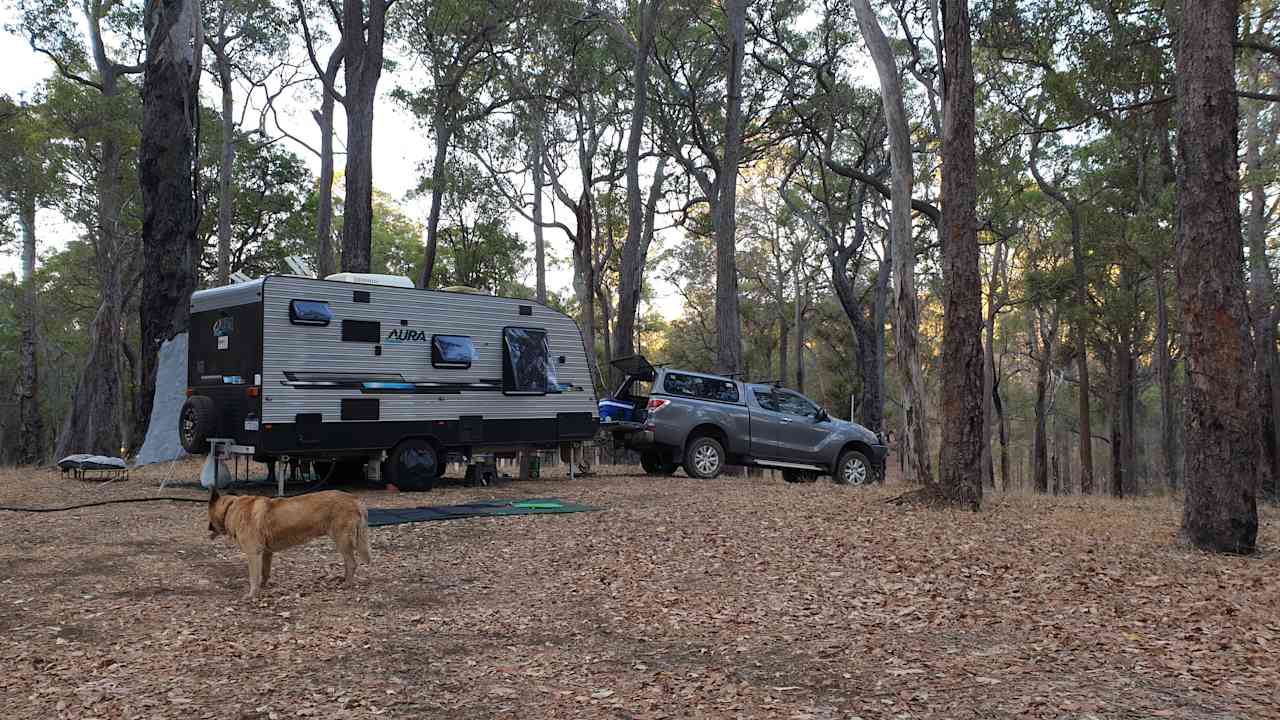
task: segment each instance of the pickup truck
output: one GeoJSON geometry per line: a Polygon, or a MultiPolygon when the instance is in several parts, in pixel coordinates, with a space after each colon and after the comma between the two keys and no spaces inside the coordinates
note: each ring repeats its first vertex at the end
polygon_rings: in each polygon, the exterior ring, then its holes
{"type": "Polygon", "coordinates": [[[787,482],[812,482],[820,475],[829,475],[839,484],[861,485],[882,480],[887,447],[882,437],[855,423],[832,418],[826,411],[801,394],[775,385],[743,382],[724,376],[663,367],[656,368],[641,356],[615,360],[613,364],[626,376],[613,397],[601,402],[601,425],[612,434],[615,445],[639,451],[646,473],[670,476],[681,465],[691,478],[715,478],[726,465],[750,465],[781,470],[787,482]]]}

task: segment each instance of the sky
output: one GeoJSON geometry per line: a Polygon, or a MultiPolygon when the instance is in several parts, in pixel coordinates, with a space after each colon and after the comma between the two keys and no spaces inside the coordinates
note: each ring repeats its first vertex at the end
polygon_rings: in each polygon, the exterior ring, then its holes
{"type": "MultiPolygon", "coordinates": [[[[420,176],[419,166],[432,155],[431,138],[411,114],[388,95],[399,84],[411,80],[413,69],[406,65],[396,71],[382,73],[374,118],[373,179],[375,187],[400,201],[405,212],[425,226],[429,208],[426,198],[410,199],[409,194],[418,184],[420,176]]],[[[0,65],[6,69],[0,76],[0,93],[18,96],[31,93],[55,68],[49,59],[33,51],[23,37],[0,30],[0,65]]],[[[290,133],[314,145],[318,145],[318,130],[309,113],[316,102],[302,92],[290,99],[280,119],[282,126],[290,133]]],[[[547,229],[544,233],[549,255],[565,260],[559,267],[549,267],[547,283],[550,290],[568,295],[572,292],[572,269],[568,261],[571,256],[568,239],[559,230],[547,229]]],[[[82,231],[65,222],[54,212],[44,210],[38,216],[37,231],[42,254],[63,246],[82,231]]],[[[675,289],[651,273],[647,279],[654,294],[652,304],[641,308],[642,312],[656,310],[667,318],[680,316],[683,302],[675,289]]],[[[534,284],[532,258],[533,235],[532,224],[513,212],[509,228],[522,238],[530,249],[529,274],[524,280],[530,287],[534,284]]],[[[18,252],[0,254],[0,273],[18,272],[20,265],[18,252]]],[[[0,7],[0,28],[17,23],[17,18],[12,6],[6,3],[0,7]]],[[[305,148],[285,140],[310,165],[313,172],[318,173],[318,159],[305,148]]],[[[206,76],[202,81],[202,92],[208,105],[217,106],[216,89],[206,76]]],[[[573,216],[563,207],[556,207],[551,192],[546,191],[545,206],[562,218],[573,216]]],[[[336,114],[336,145],[340,148],[345,132],[340,105],[336,114]]],[[[674,242],[679,236],[675,230],[656,240],[650,255],[656,255],[660,244],[674,242]]],[[[343,161],[339,156],[337,162],[339,171],[343,161]]]]}

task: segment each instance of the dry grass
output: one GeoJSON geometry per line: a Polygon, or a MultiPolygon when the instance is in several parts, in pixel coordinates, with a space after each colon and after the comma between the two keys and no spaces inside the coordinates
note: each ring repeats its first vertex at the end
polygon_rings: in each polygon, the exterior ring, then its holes
{"type": "MultiPolygon", "coordinates": [[[[554,479],[492,488],[449,488],[429,494],[364,493],[370,506],[442,504],[492,497],[556,496],[609,508],[601,513],[450,521],[373,530],[374,562],[350,589],[336,585],[341,565],[328,543],[315,543],[279,557],[265,600],[247,603],[245,563],[233,546],[207,541],[201,505],[158,503],[112,506],[46,515],[0,513],[0,700],[6,718],[680,717],[889,718],[1097,717],[1259,718],[1280,716],[1280,533],[1274,508],[1264,510],[1260,558],[1202,556],[1175,541],[1180,509],[1170,498],[1123,501],[997,496],[981,514],[898,508],[880,502],[901,488],[856,491],[823,483],[793,486],[768,477],[697,482],[681,477],[657,480],[614,472],[572,482],[554,479]]],[[[0,505],[53,504],[154,494],[162,465],[110,486],[74,482],[47,471],[0,472],[0,505]]],[[[199,467],[185,462],[172,471],[192,481],[199,467]]],[[[181,489],[163,493],[200,498],[200,491],[181,489]]]]}

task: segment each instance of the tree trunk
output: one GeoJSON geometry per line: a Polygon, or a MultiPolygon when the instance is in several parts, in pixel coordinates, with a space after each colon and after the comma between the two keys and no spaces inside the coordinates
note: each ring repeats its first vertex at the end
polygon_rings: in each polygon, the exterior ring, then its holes
{"type": "MultiPolygon", "coordinates": [[[[151,28],[143,87],[143,114],[138,169],[143,208],[142,247],[143,256],[142,293],[139,308],[141,332],[141,381],[139,390],[136,439],[145,437],[153,404],[159,352],[162,343],[187,329],[189,322],[189,301],[196,284],[196,270],[200,254],[192,172],[195,162],[194,115],[198,107],[199,62],[193,51],[201,46],[198,34],[199,10],[196,0],[163,0],[147,4],[146,27],[151,28]]],[[[113,355],[119,355],[119,340],[110,346],[113,355]]]]}
{"type": "Polygon", "coordinates": [[[1205,0],[1183,6],[1182,27],[1178,42],[1176,83],[1179,156],[1182,170],[1178,178],[1179,230],[1176,253],[1188,376],[1184,405],[1184,462],[1185,494],[1182,532],[1189,541],[1201,549],[1249,555],[1256,550],[1259,435],[1256,431],[1252,349],[1243,270],[1237,153],[1238,110],[1235,89],[1233,44],[1239,7],[1238,0],[1205,0]]]}
{"type": "MultiPolygon", "coordinates": [[[[1246,112],[1247,145],[1245,155],[1249,181],[1249,202],[1246,228],[1249,256],[1251,302],[1250,310],[1254,326],[1254,342],[1257,353],[1255,375],[1258,391],[1259,417],[1263,440],[1262,449],[1268,461],[1269,477],[1264,478],[1264,487],[1273,488],[1280,484],[1280,356],[1277,352],[1274,318],[1275,291],[1267,254],[1267,223],[1266,168],[1263,161],[1264,128],[1260,115],[1260,101],[1241,100],[1246,112]]],[[[1255,78],[1259,76],[1259,61],[1254,58],[1250,75],[1255,78]]]]}
{"type": "MultiPolygon", "coordinates": [[[[428,288],[432,287],[434,269],[438,248],[438,233],[446,181],[448,148],[454,128],[442,112],[437,112],[433,119],[435,139],[435,152],[432,165],[432,173],[431,204],[428,217],[426,246],[422,272],[419,282],[419,287],[428,288]]],[[[541,153],[535,164],[539,165],[535,178],[541,176],[541,153]]],[[[540,213],[540,199],[534,209],[540,213]]]]}
{"type": "Polygon", "coordinates": [[[939,465],[941,495],[948,503],[977,511],[982,497],[981,466],[982,413],[981,282],[979,274],[976,211],[975,87],[971,55],[970,22],[968,0],[953,0],[944,6],[944,125],[942,175],[944,322],[942,349],[942,444],[939,465]]]}
{"type": "MultiPolygon", "coordinates": [[[[542,193],[545,186],[544,171],[542,160],[544,153],[544,142],[541,112],[537,112],[532,119],[532,138],[530,152],[530,164],[532,172],[533,186],[532,211],[535,246],[536,284],[536,298],[539,303],[546,304],[547,300],[545,248],[543,221],[543,198],[542,193]]],[[[433,208],[435,207],[436,199],[433,191],[433,208]]]]}
{"type": "Polygon", "coordinates": [[[778,381],[785,386],[789,371],[790,333],[791,326],[785,319],[780,317],[778,321],[779,327],[778,343],[779,351],[778,381]]]}
{"type": "Polygon", "coordinates": [[[1075,318],[1073,331],[1077,364],[1080,438],[1081,493],[1087,495],[1092,494],[1094,489],[1091,431],[1091,387],[1089,375],[1087,340],[1087,325],[1089,314],[1088,289],[1082,242],[1082,226],[1081,213],[1078,204],[1054,184],[1046,180],[1039,172],[1037,161],[1039,135],[1034,135],[1032,143],[1030,169],[1041,190],[1060,204],[1069,215],[1074,278],[1075,318]]]}
{"type": "Polygon", "coordinates": [[[884,396],[886,361],[885,327],[887,316],[890,275],[892,264],[889,256],[892,251],[892,239],[888,239],[890,246],[885,249],[885,255],[881,261],[877,271],[875,291],[872,307],[872,325],[870,338],[874,338],[875,349],[873,371],[864,375],[863,382],[864,386],[863,401],[860,411],[860,422],[871,431],[881,434],[884,430],[884,396]]]}
{"type": "Polygon", "coordinates": [[[1112,497],[1123,498],[1127,488],[1132,485],[1131,476],[1133,469],[1130,465],[1128,447],[1133,440],[1128,426],[1131,415],[1130,395],[1133,381],[1131,351],[1128,346],[1128,339],[1123,335],[1112,350],[1113,376],[1111,398],[1111,443],[1112,471],[1109,491],[1112,497]]]}
{"type": "Polygon", "coordinates": [[[1048,381],[1052,360],[1052,339],[1055,328],[1051,328],[1046,322],[1040,309],[1036,308],[1032,322],[1031,332],[1033,336],[1031,342],[1032,346],[1037,346],[1036,371],[1035,427],[1032,456],[1033,482],[1036,492],[1043,493],[1049,492],[1049,482],[1047,448],[1048,381]]]}
{"type": "Polygon", "coordinates": [[[905,110],[896,57],[867,0],[855,0],[853,5],[861,31],[876,67],[889,137],[891,170],[892,174],[890,235],[895,283],[895,361],[903,390],[904,429],[901,440],[901,452],[906,461],[906,478],[909,482],[932,483],[931,454],[928,444],[928,415],[925,386],[920,358],[918,301],[915,286],[915,245],[911,230],[911,205],[914,170],[909,127],[905,110]]]}
{"type": "Polygon", "coordinates": [[[803,307],[805,300],[802,294],[799,263],[796,263],[793,269],[795,280],[795,300],[794,315],[795,339],[796,390],[802,394],[805,390],[804,347],[805,349],[803,307]]]}
{"type": "Polygon", "coordinates": [[[575,292],[580,303],[580,321],[587,350],[587,357],[592,380],[596,383],[600,379],[596,351],[597,328],[594,290],[596,286],[593,240],[592,202],[590,177],[585,180],[583,191],[575,208],[575,233],[573,251],[575,292]]]}
{"type": "Polygon", "coordinates": [[[335,100],[327,91],[323,96],[321,110],[313,116],[319,126],[321,135],[320,168],[318,183],[318,194],[316,227],[317,237],[317,261],[319,277],[323,278],[335,272],[332,223],[333,218],[334,149],[333,144],[335,100]]]}
{"type": "Polygon", "coordinates": [[[344,218],[342,240],[342,269],[351,272],[369,272],[371,261],[372,207],[372,140],[374,105],[378,82],[382,71],[385,16],[388,8],[388,0],[343,0],[345,58],[343,65],[345,84],[344,107],[346,111],[347,133],[344,218]]]}
{"type": "Polygon", "coordinates": [[[1162,468],[1170,488],[1175,489],[1180,486],[1180,467],[1175,458],[1175,430],[1173,416],[1173,386],[1169,348],[1169,334],[1168,305],[1164,267],[1156,267],[1155,272],[1157,323],[1155,345],[1155,362],[1160,394],[1160,455],[1162,468]]]}
{"type": "MultiPolygon", "coordinates": [[[[993,390],[993,407],[999,420],[998,427],[999,427],[1001,478],[1001,489],[1005,491],[1009,490],[1010,476],[1010,459],[1009,436],[1008,418],[1004,411],[1003,405],[999,390],[999,380],[998,375],[993,390]]],[[[1069,471],[1064,469],[1064,473],[1069,471]]]]}
{"type": "Polygon", "coordinates": [[[19,343],[20,357],[17,389],[18,405],[18,443],[16,459],[19,464],[37,464],[45,460],[44,430],[40,407],[38,307],[38,288],[34,277],[37,242],[35,226],[36,208],[33,202],[27,201],[20,206],[17,213],[23,241],[22,260],[23,268],[20,307],[21,333],[19,343]]]}
{"type": "Polygon", "coordinates": [[[994,249],[988,285],[986,310],[984,322],[983,365],[983,388],[984,406],[982,435],[981,460],[984,483],[994,489],[994,466],[992,450],[992,434],[994,422],[994,404],[992,399],[995,383],[994,348],[994,330],[1001,303],[999,287],[1005,252],[1005,241],[1002,237],[994,249]]]}
{"type": "Polygon", "coordinates": [[[235,154],[235,134],[234,102],[232,82],[232,70],[224,47],[215,46],[214,50],[217,73],[221,90],[221,154],[218,192],[219,204],[216,285],[221,286],[229,284],[230,268],[230,248],[233,217],[232,184],[235,154]]]}
{"type": "Polygon", "coordinates": [[[641,0],[637,9],[640,19],[640,35],[634,50],[631,82],[634,95],[625,155],[625,166],[627,201],[627,232],[620,259],[618,316],[615,323],[613,344],[619,357],[635,355],[633,339],[646,262],[645,221],[639,173],[640,151],[647,116],[649,60],[656,33],[656,22],[661,0],[641,0]]]}
{"type": "Polygon", "coordinates": [[[346,109],[347,127],[347,141],[344,183],[345,187],[342,234],[341,267],[344,272],[370,273],[371,261],[372,205],[372,122],[374,93],[355,92],[348,86],[346,109]]]}
{"type": "MultiPolygon", "coordinates": [[[[336,79],[345,51],[345,44],[341,40],[331,53],[324,68],[314,65],[322,84],[321,93],[321,107],[319,111],[312,111],[313,118],[318,124],[321,136],[317,211],[316,220],[318,277],[324,278],[335,272],[335,260],[333,250],[333,206],[334,152],[333,145],[335,105],[337,101],[336,79]]],[[[312,42],[309,27],[304,22],[303,27],[308,49],[312,42]]],[[[299,0],[295,0],[299,12],[305,18],[305,10],[299,0]]]]}
{"type": "Polygon", "coordinates": [[[742,368],[741,322],[738,299],[738,276],[736,262],[736,190],[742,142],[742,80],[745,48],[746,0],[726,0],[725,5],[730,39],[724,143],[721,164],[716,180],[718,187],[715,209],[716,287],[717,364],[722,373],[740,373],[742,368]]]}
{"type": "Polygon", "coordinates": [[[602,341],[603,360],[606,367],[610,366],[615,356],[611,338],[613,337],[611,333],[613,329],[611,319],[615,317],[613,308],[611,303],[609,290],[601,284],[597,284],[597,300],[600,310],[599,314],[602,325],[600,334],[602,341]]]}

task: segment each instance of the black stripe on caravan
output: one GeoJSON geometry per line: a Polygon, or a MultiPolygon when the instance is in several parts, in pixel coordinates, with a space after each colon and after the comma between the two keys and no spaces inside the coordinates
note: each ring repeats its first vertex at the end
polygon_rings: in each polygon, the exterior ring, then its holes
{"type": "Polygon", "coordinates": [[[302,426],[292,423],[265,423],[256,438],[259,455],[307,454],[317,455],[366,452],[391,449],[403,439],[420,437],[433,439],[446,449],[457,449],[467,447],[489,447],[554,446],[559,443],[592,439],[598,425],[591,413],[559,413],[552,417],[529,419],[492,419],[468,416],[459,419],[426,421],[372,421],[307,423],[302,426]]]}

